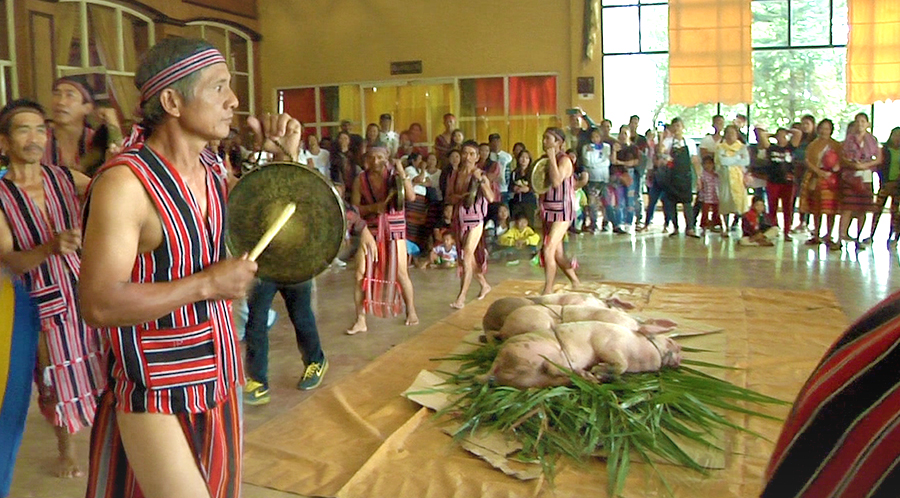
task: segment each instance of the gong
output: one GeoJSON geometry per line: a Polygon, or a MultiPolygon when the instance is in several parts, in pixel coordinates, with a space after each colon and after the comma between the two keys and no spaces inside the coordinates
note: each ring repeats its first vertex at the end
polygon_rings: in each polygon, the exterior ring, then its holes
{"type": "Polygon", "coordinates": [[[549,161],[545,155],[532,164],[527,174],[531,190],[536,194],[539,195],[546,193],[550,189],[551,185],[549,178],[549,161]]]}
{"type": "Polygon", "coordinates": [[[279,284],[292,284],[309,280],[326,269],[337,255],[346,232],[346,222],[344,206],[338,193],[328,179],[316,170],[297,163],[287,162],[272,162],[246,173],[230,192],[226,220],[226,244],[232,255],[239,256],[251,251],[290,203],[296,204],[296,210],[257,259],[259,277],[279,284]]]}

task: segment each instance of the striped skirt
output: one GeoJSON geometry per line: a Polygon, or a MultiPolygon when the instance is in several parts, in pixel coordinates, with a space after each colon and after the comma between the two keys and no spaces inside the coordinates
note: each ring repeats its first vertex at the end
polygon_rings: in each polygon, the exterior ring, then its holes
{"type": "MultiPolygon", "coordinates": [[[[239,386],[233,385],[225,401],[212,409],[198,414],[184,413],[176,415],[185,437],[193,450],[198,467],[207,484],[211,498],[241,498],[242,434],[242,418],[239,386]]],[[[86,498],[140,498],[144,497],[125,453],[116,421],[116,402],[112,391],[108,388],[101,397],[95,421],[92,429],[90,447],[90,462],[86,498]]]]}

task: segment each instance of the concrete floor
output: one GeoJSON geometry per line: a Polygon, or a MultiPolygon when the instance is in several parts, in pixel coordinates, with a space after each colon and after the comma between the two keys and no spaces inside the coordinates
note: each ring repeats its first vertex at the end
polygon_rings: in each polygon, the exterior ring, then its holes
{"type": "MultiPolygon", "coordinates": [[[[775,248],[738,247],[733,239],[723,240],[719,235],[710,235],[702,240],[666,237],[658,226],[641,235],[585,234],[574,237],[570,245],[578,255],[581,266],[578,273],[583,280],[604,279],[648,283],[685,282],[711,286],[771,288],[801,290],[831,290],[836,294],[848,317],[855,318],[900,286],[900,255],[885,246],[887,225],[885,221],[873,247],[858,252],[852,244],[839,252],[828,252],[824,247],[808,248],[800,237],[789,243],[778,242],[775,248]]],[[[328,270],[318,277],[315,306],[322,343],[331,365],[324,386],[356,371],[393,346],[409,338],[453,311],[448,305],[455,297],[458,287],[456,272],[445,270],[412,270],[421,325],[405,328],[402,319],[370,319],[368,333],[352,336],[343,333],[353,319],[352,291],[353,271],[346,270],[328,270]]],[[[53,433],[33,404],[11,491],[11,497],[74,498],[84,496],[85,478],[62,480],[49,475],[56,453],[53,433]]],[[[250,431],[301,402],[310,394],[294,389],[303,367],[281,299],[276,299],[275,307],[282,316],[271,332],[270,377],[272,402],[267,406],[245,408],[245,430],[250,431]]],[[[524,261],[518,266],[493,265],[488,272],[488,282],[498,283],[508,278],[542,280],[542,270],[524,261]]],[[[295,496],[247,485],[243,496],[250,498],[270,498],[295,496]]],[[[86,465],[89,430],[76,435],[82,462],[86,465]]],[[[473,299],[477,292],[476,284],[469,294],[473,299]]]]}

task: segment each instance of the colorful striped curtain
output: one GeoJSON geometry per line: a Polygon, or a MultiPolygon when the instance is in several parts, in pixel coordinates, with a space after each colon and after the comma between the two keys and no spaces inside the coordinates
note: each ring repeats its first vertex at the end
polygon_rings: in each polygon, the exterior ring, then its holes
{"type": "Polygon", "coordinates": [[[719,102],[729,105],[748,103],[752,100],[752,87],[753,83],[751,26],[752,22],[751,0],[669,0],[669,103],[687,106],[719,102]]]}
{"type": "Polygon", "coordinates": [[[900,2],[884,0],[848,0],[850,32],[847,50],[847,102],[867,105],[879,101],[900,100],[900,2]]]}

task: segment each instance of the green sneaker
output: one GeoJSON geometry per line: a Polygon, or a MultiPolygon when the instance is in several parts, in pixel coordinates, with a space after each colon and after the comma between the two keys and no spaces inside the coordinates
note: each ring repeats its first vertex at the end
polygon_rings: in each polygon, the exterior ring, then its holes
{"type": "Polygon", "coordinates": [[[328,368],[328,362],[326,358],[320,363],[312,363],[308,365],[301,379],[298,383],[297,388],[300,390],[309,390],[317,388],[321,383],[324,376],[328,368]]]}
{"type": "Polygon", "coordinates": [[[270,402],[270,397],[268,388],[263,384],[252,379],[248,379],[246,384],[244,387],[243,399],[245,404],[254,406],[266,404],[270,402]]]}

